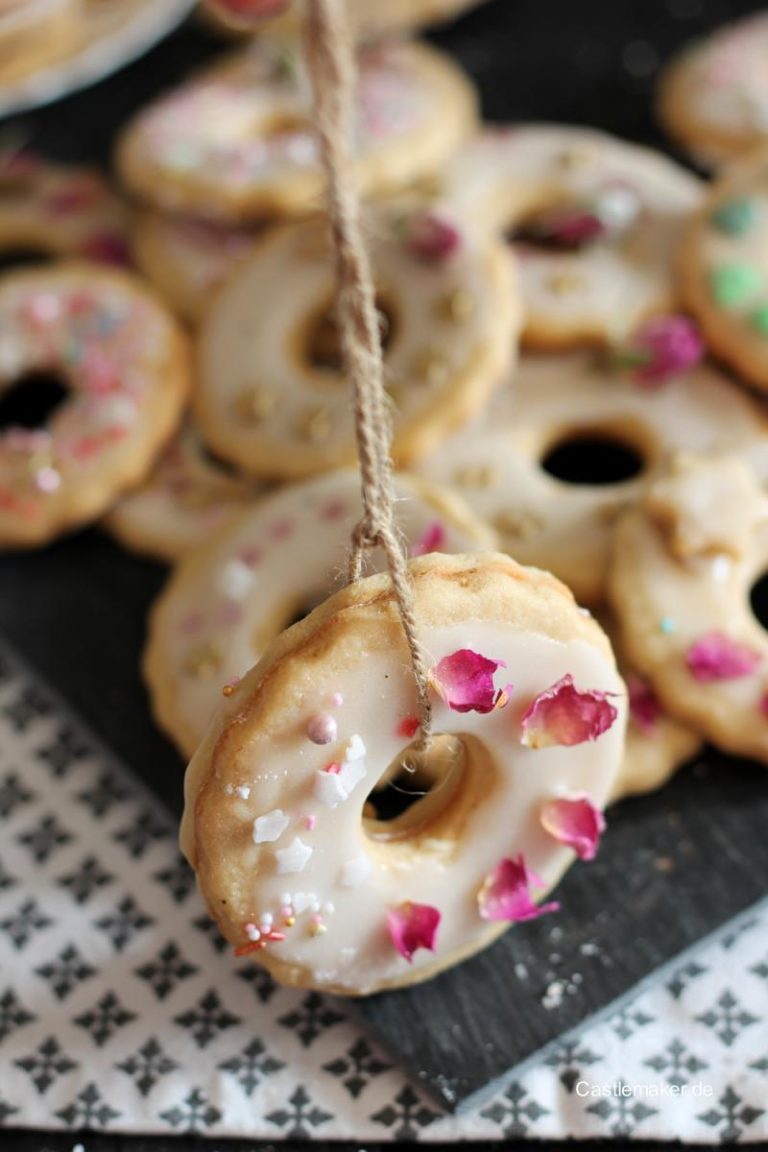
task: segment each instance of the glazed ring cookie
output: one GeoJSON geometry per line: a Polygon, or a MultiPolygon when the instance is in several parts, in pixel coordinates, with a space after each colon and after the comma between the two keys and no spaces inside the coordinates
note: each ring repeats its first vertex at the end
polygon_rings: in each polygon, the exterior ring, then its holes
{"type": "Polygon", "coordinates": [[[704,742],[700,735],[671,716],[662,706],[649,683],[627,660],[621,642],[618,626],[612,614],[602,607],[596,614],[599,623],[610,638],[620,673],[626,684],[629,704],[625,749],[620,771],[610,798],[611,804],[630,796],[645,794],[658,789],[668,781],[683,764],[690,760],[702,749],[704,742]]]}
{"type": "Polygon", "coordinates": [[[768,14],[763,10],[721,27],[704,39],[693,42],[671,61],[662,76],[659,92],[658,111],[664,127],[695,160],[707,166],[718,166],[745,152],[768,138],[768,82],[765,65],[768,54],[768,14]]]}
{"type": "Polygon", "coordinates": [[[24,149],[7,148],[0,151],[0,253],[9,254],[28,249],[55,257],[78,257],[119,265],[128,263],[127,221],[125,208],[99,172],[90,168],[70,167],[54,164],[24,149]]]}
{"type": "Polygon", "coordinates": [[[689,224],[679,251],[679,276],[681,292],[687,308],[694,313],[714,354],[726,362],[748,381],[763,390],[768,389],[768,152],[768,146],[728,169],[724,177],[716,183],[701,209],[689,224]]]}
{"type": "Polygon", "coordinates": [[[24,77],[59,57],[74,42],[79,30],[79,20],[82,5],[81,0],[0,0],[0,78],[4,84],[24,77]]]}
{"type": "Polygon", "coordinates": [[[127,274],[78,263],[59,263],[55,268],[27,269],[5,274],[0,280],[0,372],[7,425],[0,434],[0,547],[39,546],[65,531],[99,518],[121,492],[141,480],[179,421],[190,383],[187,346],[174,321],[137,280],[127,274]],[[63,397],[53,397],[41,374],[58,379],[63,387],[63,397]],[[40,427],[38,403],[48,404],[57,404],[40,427]],[[29,426],[31,404],[36,425],[29,426]]]}
{"type": "MultiPolygon", "coordinates": [[[[323,177],[313,130],[310,91],[295,45],[261,39],[214,65],[140,111],[119,140],[117,163],[123,180],[132,191],[152,205],[175,213],[233,222],[308,213],[321,203],[323,177]]],[[[367,196],[387,193],[430,177],[473,128],[477,105],[471,83],[447,57],[427,45],[403,42],[378,45],[362,50],[359,59],[360,77],[357,100],[356,173],[361,192],[367,196]]]]}
{"type": "MultiPolygon", "coordinates": [[[[271,230],[226,282],[208,313],[201,334],[199,386],[193,401],[200,430],[217,454],[259,479],[300,478],[357,460],[350,387],[340,371],[338,337],[331,317],[334,297],[333,265],[326,222],[320,218],[271,230]]],[[[518,319],[511,264],[496,240],[434,221],[440,245],[434,249],[430,215],[381,209],[367,218],[378,303],[385,322],[385,380],[393,406],[393,455],[399,466],[407,466],[482,407],[511,357],[518,319]],[[443,252],[443,226],[454,250],[443,252]]]]}
{"type": "MultiPolygon", "coordinates": [[[[156,717],[188,758],[197,748],[225,685],[248,670],[282,629],[334,591],[345,573],[351,531],[361,514],[359,474],[346,470],[279,491],[261,500],[221,532],[205,549],[189,556],[178,566],[153,610],[145,667],[156,717]]],[[[494,537],[452,494],[402,475],[396,478],[398,520],[416,554],[426,551],[479,551],[494,546],[494,537]]]]}
{"type": "Polygon", "coordinates": [[[102,523],[118,540],[131,549],[170,563],[176,562],[181,555],[208,542],[213,531],[220,528],[264,492],[255,482],[242,479],[208,454],[194,426],[188,422],[166,449],[149,475],[140,486],[121,498],[102,523]]]}
{"type": "Polygon", "coordinates": [[[768,503],[743,462],[727,457],[708,460],[682,459],[672,474],[652,486],[644,502],[627,513],[617,525],[609,589],[629,660],[647,677],[665,708],[727,752],[768,761],[768,637],[750,608],[751,588],[768,567],[768,503]]]}
{"type": "Polygon", "coordinates": [[[631,374],[587,352],[556,356],[529,355],[479,419],[446,442],[419,467],[429,479],[455,487],[477,513],[497,529],[503,547],[518,560],[552,570],[583,604],[597,605],[603,600],[613,523],[621,508],[637,500],[645,482],[664,466],[670,454],[679,449],[702,452],[740,450],[768,441],[768,426],[759,407],[711,366],[700,365],[679,376],[648,387],[631,374]]]}
{"type": "Polygon", "coordinates": [[[606,343],[621,338],[648,315],[674,309],[677,298],[672,276],[672,256],[681,226],[701,198],[701,182],[663,156],[593,130],[550,125],[487,129],[458,153],[449,166],[440,197],[460,216],[484,221],[510,238],[520,259],[521,286],[525,308],[524,342],[544,348],[570,347],[579,343],[606,343]]]}
{"type": "Polygon", "coordinates": [[[192,324],[199,323],[210,303],[211,296],[243,258],[251,252],[259,234],[258,227],[242,228],[220,225],[207,221],[171,216],[147,210],[138,210],[134,217],[131,240],[132,253],[138,267],[178,315],[192,324]]]}
{"type": "Polygon", "coordinates": [[[556,579],[493,553],[483,556],[425,557],[412,563],[416,620],[430,659],[435,738],[433,755],[443,770],[440,784],[391,822],[364,816],[366,797],[390,764],[407,760],[417,696],[389,578],[376,575],[343,590],[276,641],[223,705],[187,772],[181,841],[212,915],[239,953],[250,952],[281,982],[355,996],[422,981],[492,943],[510,923],[556,910],[557,904],[537,904],[578,854],[592,858],[602,826],[601,810],[614,785],[622,754],[625,707],[624,689],[605,636],[556,579]]]}

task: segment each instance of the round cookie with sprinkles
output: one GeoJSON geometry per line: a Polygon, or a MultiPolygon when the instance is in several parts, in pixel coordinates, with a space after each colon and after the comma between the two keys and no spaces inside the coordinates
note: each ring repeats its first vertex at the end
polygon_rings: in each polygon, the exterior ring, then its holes
{"type": "Polygon", "coordinates": [[[571,588],[579,602],[595,605],[603,601],[614,521],[620,512],[638,499],[648,481],[661,471],[672,453],[685,449],[696,452],[745,451],[768,443],[768,425],[761,409],[712,366],[698,361],[703,351],[700,339],[685,317],[669,316],[650,321],[607,358],[586,352],[556,355],[529,354],[476,421],[445,442],[418,467],[421,473],[434,481],[453,486],[478,514],[498,531],[502,547],[521,561],[551,570],[571,588]]]}
{"type": "MultiPolygon", "coordinates": [[[[259,479],[297,479],[355,462],[357,454],[349,387],[341,371],[339,340],[333,316],[334,280],[327,223],[319,218],[272,229],[225,283],[207,315],[201,334],[200,379],[193,403],[201,432],[216,453],[259,479]]],[[[512,267],[498,241],[428,210],[403,207],[369,210],[367,227],[385,350],[385,383],[392,403],[395,461],[406,467],[483,406],[512,355],[519,317],[512,267]]]]}
{"type": "Polygon", "coordinates": [[[704,458],[680,458],[671,472],[651,486],[643,502],[628,512],[616,526],[609,594],[621,629],[621,642],[631,663],[647,678],[657,698],[670,713],[690,725],[723,750],[768,762],[768,636],[751,610],[750,591],[768,567],[768,501],[745,464],[734,457],[704,458]]]}
{"type": "Polygon", "coordinates": [[[33,547],[101,516],[119,494],[142,479],[178,423],[190,383],[187,346],[174,321],[136,279],[126,273],[97,268],[92,265],[62,262],[54,268],[19,270],[0,277],[0,374],[4,423],[0,436],[0,547],[33,547]]]}
{"type": "Polygon", "coordinates": [[[212,295],[244,257],[251,252],[261,231],[257,226],[245,227],[226,226],[203,220],[173,216],[139,208],[134,214],[131,233],[131,248],[136,265],[179,316],[195,326],[200,322],[210,304],[212,295]]]}
{"type": "MultiPolygon", "coordinates": [[[[344,470],[267,496],[238,517],[211,542],[181,562],[153,610],[145,666],[156,718],[188,758],[196,749],[225,687],[247,671],[281,630],[337,589],[345,571],[351,531],[361,514],[360,481],[356,471],[344,470]]],[[[398,519],[414,556],[433,551],[470,552],[494,547],[494,537],[452,494],[402,475],[397,477],[398,519]]]]}
{"type": "Polygon", "coordinates": [[[672,273],[672,259],[681,226],[701,199],[701,182],[662,155],[590,129],[537,124],[506,128],[488,128],[456,154],[442,183],[441,200],[459,216],[483,221],[507,237],[518,256],[525,314],[522,340],[528,345],[549,349],[587,343],[605,344],[622,338],[649,315],[676,309],[677,292],[672,273]]]}
{"type": "Polygon", "coordinates": [[[699,164],[715,167],[725,163],[768,140],[768,78],[765,65],[768,58],[768,14],[763,10],[717,29],[707,37],[689,44],[670,62],[662,76],[658,97],[659,116],[666,130],[699,164]]]}
{"type": "MultiPolygon", "coordinates": [[[[317,209],[325,185],[313,128],[310,89],[296,45],[279,40],[261,39],[219,62],[144,108],[129,125],[119,141],[116,164],[129,190],[148,203],[171,212],[234,223],[275,216],[302,215],[317,209]]],[[[362,49],[358,59],[359,81],[356,103],[355,172],[362,194],[378,196],[429,178],[470,132],[476,120],[476,99],[469,81],[450,60],[431,46],[406,42],[389,42],[362,49]]]]}
{"type": "Polygon", "coordinates": [[[224,704],[187,772],[181,843],[212,915],[238,955],[251,954],[282,983],[356,996],[423,981],[493,942],[511,924],[558,910],[555,901],[541,902],[574,858],[593,859],[604,824],[602,809],[615,783],[623,748],[626,696],[605,635],[555,578],[493,553],[482,556],[427,556],[410,563],[416,618],[428,659],[435,734],[425,754],[412,744],[417,696],[402,628],[388,576],[373,576],[340,592],[278,638],[224,704]],[[436,764],[436,783],[426,796],[390,821],[366,813],[371,790],[393,763],[407,763],[420,755],[436,764]]]}
{"type": "Polygon", "coordinates": [[[768,391],[768,172],[768,150],[767,146],[731,167],[713,189],[687,228],[679,252],[679,274],[680,290],[686,306],[696,317],[713,352],[757,388],[768,391]]]}
{"type": "Polygon", "coordinates": [[[67,167],[52,163],[22,147],[0,146],[0,254],[8,256],[20,251],[39,252],[42,256],[83,258],[109,264],[126,265],[129,261],[126,208],[98,171],[89,168],[67,167]]]}
{"type": "Polygon", "coordinates": [[[103,521],[103,526],[128,548],[174,564],[183,554],[207,543],[211,535],[262,494],[264,489],[252,481],[246,481],[207,452],[193,424],[187,423],[166,449],[144,482],[119,500],[103,521]]]}

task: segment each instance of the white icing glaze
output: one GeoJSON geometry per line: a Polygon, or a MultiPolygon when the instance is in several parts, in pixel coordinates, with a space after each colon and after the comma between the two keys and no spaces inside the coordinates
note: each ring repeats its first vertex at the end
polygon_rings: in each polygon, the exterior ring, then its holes
{"type": "MultiPolygon", "coordinates": [[[[207,454],[192,423],[187,423],[163,454],[146,480],[117,503],[104,520],[104,526],[128,546],[173,563],[183,554],[206,542],[213,531],[221,527],[265,491],[256,481],[239,478],[207,454]]],[[[246,576],[241,568],[222,575],[224,580],[245,582],[246,576]]]]}
{"type": "MultiPolygon", "coordinates": [[[[768,636],[752,613],[749,598],[752,585],[768,567],[768,501],[756,485],[741,498],[753,515],[748,549],[738,557],[713,556],[706,550],[682,560],[670,550],[668,532],[656,522],[652,511],[639,504],[617,525],[610,585],[611,596],[629,658],[650,681],[660,701],[674,715],[694,727],[715,744],[735,754],[753,756],[768,762],[768,716],[763,705],[768,687],[768,636]],[[704,637],[718,633],[755,653],[759,662],[753,671],[737,677],[708,681],[697,679],[687,663],[691,647],[704,637]]],[[[713,463],[712,481],[717,484],[719,462],[713,463]]],[[[692,511],[686,506],[680,513],[686,520],[692,511]]],[[[708,479],[702,471],[701,484],[706,485],[708,479]]]]}
{"type": "Polygon", "coordinates": [[[702,365],[651,390],[635,382],[628,373],[601,364],[592,354],[576,354],[555,356],[528,355],[480,419],[449,440],[420,465],[420,472],[433,480],[456,487],[478,513],[498,530],[504,548],[520,561],[550,569],[571,587],[578,599],[595,604],[603,600],[613,522],[621,508],[637,499],[647,480],[659,474],[671,453],[683,450],[700,453],[738,451],[760,456],[768,479],[768,426],[760,409],[712,366],[702,365]],[[636,449],[647,463],[643,475],[617,484],[579,485],[562,482],[542,470],[541,462],[551,448],[567,438],[598,432],[636,449]]]}
{"type": "MultiPolygon", "coordinates": [[[[297,43],[260,37],[159,98],[138,114],[119,142],[118,163],[123,179],[148,202],[175,213],[233,222],[273,214],[304,214],[314,209],[322,188],[322,172],[313,130],[311,90],[297,43]]],[[[468,81],[449,59],[425,44],[387,43],[361,49],[358,58],[359,80],[355,109],[355,167],[363,192],[385,191],[406,186],[430,174],[462,140],[475,121],[475,98],[468,81]]]]}
{"type": "Polygon", "coordinates": [[[462,781],[472,798],[459,821],[460,828],[441,826],[439,813],[421,837],[376,838],[382,828],[364,823],[363,808],[368,792],[404,748],[398,724],[415,710],[415,692],[395,620],[382,622],[363,644],[342,641],[343,655],[335,653],[335,638],[329,633],[320,658],[305,666],[298,655],[291,667],[295,692],[282,693],[281,726],[263,729],[244,717],[243,707],[256,682],[250,677],[227,703],[189,769],[182,847],[194,855],[191,806],[215,745],[227,723],[239,715],[245,744],[238,756],[238,771],[246,772],[252,784],[251,808],[278,805],[292,816],[290,860],[301,865],[300,890],[315,893],[314,904],[286,890],[285,856],[268,846],[239,848],[236,816],[224,817],[220,828],[233,844],[238,889],[252,902],[254,919],[266,910],[276,916],[290,895],[296,923],[284,929],[285,940],[257,954],[260,961],[279,963],[281,976],[343,992],[364,993],[460,958],[497,934],[499,928],[480,919],[477,892],[502,858],[523,855],[528,866],[551,888],[574,855],[546,833],[539,820],[540,804],[551,797],[586,794],[600,808],[611,793],[622,752],[625,711],[624,687],[608,656],[582,638],[562,643],[525,628],[520,621],[467,620],[442,627],[424,623],[419,630],[431,662],[467,647],[507,664],[502,676],[515,684],[510,704],[490,714],[457,713],[433,695],[435,732],[461,737],[475,775],[462,781]],[[528,749],[521,744],[520,720],[525,707],[569,672],[580,689],[608,692],[620,713],[615,723],[595,741],[568,748],[528,749]],[[366,787],[357,787],[347,801],[331,809],[314,803],[314,781],[335,751],[312,746],[303,735],[302,717],[330,692],[341,690],[346,701],[340,712],[339,754],[354,733],[361,732],[366,746],[366,787]],[[410,967],[387,936],[386,909],[407,900],[437,907],[441,915],[436,954],[418,950],[410,967]],[[309,809],[317,816],[311,833],[304,830],[303,818],[309,809]],[[325,931],[318,935],[313,909],[325,931]],[[297,848],[297,842],[312,850],[310,856],[297,848]],[[330,898],[334,913],[322,911],[330,898]]]}
{"type": "MultiPolygon", "coordinates": [[[[199,388],[194,400],[200,426],[217,453],[257,476],[289,478],[308,475],[355,461],[356,451],[350,392],[341,373],[310,362],[311,333],[333,302],[333,272],[325,223],[314,221],[275,229],[235,272],[215,299],[202,330],[199,388]],[[258,301],[258,323],[254,322],[254,300],[258,301]]],[[[466,228],[459,251],[448,260],[430,262],[413,255],[403,237],[404,208],[370,211],[367,220],[373,269],[380,296],[394,316],[385,361],[385,382],[393,402],[394,456],[401,464],[423,452],[482,405],[510,358],[517,318],[505,253],[486,237],[466,228]]]]}
{"type": "Polygon", "coordinates": [[[650,313],[674,309],[678,297],[672,280],[672,262],[680,228],[701,198],[701,184],[696,178],[663,156],[593,130],[546,125],[487,129],[458,153],[449,166],[440,197],[458,213],[506,232],[538,211],[562,204],[571,205],[590,201],[605,192],[632,192],[640,209],[626,228],[573,252],[517,244],[525,314],[524,337],[544,346],[562,345],[585,336],[606,341],[621,338],[650,313]]]}
{"type": "MultiPolygon", "coordinates": [[[[350,469],[283,490],[257,503],[209,542],[204,551],[192,555],[177,568],[155,609],[147,656],[146,670],[159,719],[189,756],[198,745],[225,684],[243,674],[258,659],[267,643],[291,622],[297,612],[309,609],[341,585],[346,568],[351,530],[361,514],[359,475],[350,469]],[[221,575],[233,562],[246,563],[254,576],[247,597],[232,600],[222,587],[221,575]]],[[[396,478],[397,519],[411,545],[420,543],[432,527],[440,524],[444,537],[437,549],[452,552],[478,551],[493,545],[493,536],[466,515],[461,504],[445,499],[439,491],[402,476],[396,478]]],[[[320,705],[332,708],[338,723],[340,707],[330,697],[320,705]]]]}

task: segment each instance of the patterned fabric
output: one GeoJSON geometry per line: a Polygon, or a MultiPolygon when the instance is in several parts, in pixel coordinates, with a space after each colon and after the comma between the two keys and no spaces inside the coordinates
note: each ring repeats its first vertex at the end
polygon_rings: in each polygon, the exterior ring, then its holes
{"type": "MultiPolygon", "coordinates": [[[[432,1140],[534,1137],[680,1138],[693,1142],[749,1142],[768,1138],[768,902],[731,924],[614,1014],[567,1039],[493,1098],[458,1118],[445,1115],[357,1031],[345,1005],[315,994],[280,989],[253,963],[234,964],[204,913],[191,874],[177,854],[174,828],[157,801],[108,756],[63,705],[5,649],[0,649],[0,1125],[281,1138],[432,1140]]],[[[584,955],[583,979],[589,979],[590,955],[584,955]]]]}

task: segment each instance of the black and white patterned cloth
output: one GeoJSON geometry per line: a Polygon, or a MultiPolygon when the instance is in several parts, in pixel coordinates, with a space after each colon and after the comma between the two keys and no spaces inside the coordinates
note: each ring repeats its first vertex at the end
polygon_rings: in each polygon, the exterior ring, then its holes
{"type": "Polygon", "coordinates": [[[177,853],[175,829],[155,798],[113,761],[46,686],[4,647],[0,651],[0,1125],[262,1137],[374,1140],[610,1137],[742,1143],[768,1139],[768,901],[731,924],[614,1015],[585,1029],[476,1109],[458,1118],[446,1115],[361,1035],[343,1005],[316,994],[280,989],[253,963],[234,964],[204,913],[190,872],[177,853]]]}

